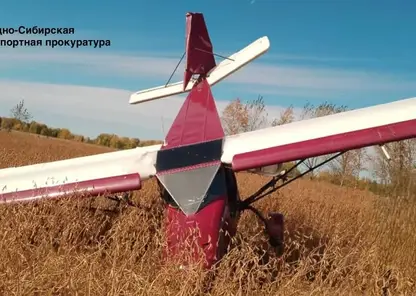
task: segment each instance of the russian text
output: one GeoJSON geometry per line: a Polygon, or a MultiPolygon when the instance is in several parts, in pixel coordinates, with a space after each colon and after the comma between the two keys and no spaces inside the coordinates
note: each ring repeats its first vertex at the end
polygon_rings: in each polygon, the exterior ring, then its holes
{"type": "Polygon", "coordinates": [[[56,47],[69,47],[74,48],[85,47],[90,46],[95,48],[99,47],[100,48],[104,46],[111,46],[111,41],[109,40],[46,40],[45,45],[53,48],[56,47]]]}
{"type": "Polygon", "coordinates": [[[87,47],[91,47],[98,48],[111,46],[111,40],[0,40],[0,47],[10,47],[14,48],[19,47],[26,47],[47,46],[52,48],[59,47],[68,47],[72,48],[87,47]]]}
{"type": "Polygon", "coordinates": [[[11,47],[15,48],[20,46],[21,47],[32,46],[30,47],[38,46],[42,46],[42,40],[0,40],[0,47],[11,47]]]}
{"type": "Polygon", "coordinates": [[[16,33],[23,35],[45,35],[43,36],[52,35],[57,35],[55,34],[62,35],[74,34],[76,29],[72,28],[44,28],[36,26],[30,27],[28,28],[24,26],[20,26],[16,29],[17,28],[0,28],[0,35],[12,35],[16,33]]]}

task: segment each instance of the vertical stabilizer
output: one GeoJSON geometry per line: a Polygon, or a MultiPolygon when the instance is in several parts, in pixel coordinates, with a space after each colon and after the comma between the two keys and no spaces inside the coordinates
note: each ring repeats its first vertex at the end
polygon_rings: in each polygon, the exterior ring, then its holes
{"type": "Polygon", "coordinates": [[[208,32],[203,15],[202,13],[186,13],[186,40],[185,47],[187,56],[186,61],[183,85],[183,90],[185,90],[192,76],[196,74],[205,75],[217,65],[213,54],[213,47],[208,32]]]}

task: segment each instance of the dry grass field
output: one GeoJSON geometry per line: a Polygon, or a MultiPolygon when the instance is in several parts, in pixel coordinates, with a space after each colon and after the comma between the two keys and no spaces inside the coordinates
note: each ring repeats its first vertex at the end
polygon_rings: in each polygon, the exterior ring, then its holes
{"type": "MultiPolygon", "coordinates": [[[[256,206],[262,210],[284,212],[286,219],[286,254],[278,259],[267,246],[261,224],[251,212],[243,213],[234,247],[221,263],[209,294],[216,295],[416,295],[416,205],[397,198],[381,198],[364,191],[342,188],[323,182],[304,180],[294,182],[279,192],[260,202],[256,206]]],[[[163,261],[163,205],[157,194],[155,183],[149,180],[140,192],[135,193],[134,202],[142,207],[116,206],[114,202],[101,197],[85,199],[68,198],[31,204],[0,206],[0,295],[201,295],[205,293],[203,283],[208,275],[198,269],[183,271],[163,261]]],[[[22,165],[106,152],[112,149],[69,141],[44,138],[29,134],[0,132],[0,168],[22,165]]],[[[241,172],[238,176],[241,197],[247,196],[267,179],[241,172]]]]}

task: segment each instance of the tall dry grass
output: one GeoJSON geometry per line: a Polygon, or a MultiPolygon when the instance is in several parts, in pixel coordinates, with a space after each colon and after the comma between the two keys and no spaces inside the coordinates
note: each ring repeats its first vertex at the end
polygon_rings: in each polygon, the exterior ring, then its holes
{"type": "MultiPolygon", "coordinates": [[[[281,211],[286,216],[286,252],[282,258],[277,258],[266,242],[261,223],[250,213],[243,213],[234,246],[218,266],[215,277],[197,268],[180,270],[177,265],[165,262],[162,256],[164,244],[163,227],[163,205],[158,197],[155,182],[147,182],[140,192],[135,193],[134,200],[140,207],[127,207],[101,197],[93,198],[68,198],[31,204],[0,206],[0,295],[269,295],[416,295],[416,235],[416,204],[396,198],[381,198],[364,191],[340,188],[325,182],[299,180],[257,204],[262,211],[281,211]]],[[[0,167],[20,165],[104,152],[110,150],[101,147],[22,134],[0,132],[0,167]]],[[[238,175],[241,196],[247,196],[267,179],[243,173],[238,175]]]]}

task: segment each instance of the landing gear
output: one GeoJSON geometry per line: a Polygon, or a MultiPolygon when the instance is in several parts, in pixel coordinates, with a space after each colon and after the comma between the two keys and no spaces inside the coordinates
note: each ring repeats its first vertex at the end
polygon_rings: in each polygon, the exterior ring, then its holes
{"type": "Polygon", "coordinates": [[[268,218],[266,221],[266,233],[268,234],[269,238],[269,243],[275,250],[278,256],[279,256],[283,255],[284,249],[284,218],[283,214],[279,213],[274,213],[274,212],[268,214],[268,218]]]}
{"type": "Polygon", "coordinates": [[[272,247],[276,249],[277,253],[281,255],[284,249],[284,218],[282,214],[278,213],[269,213],[267,219],[255,208],[251,205],[255,202],[265,197],[281,188],[311,172],[345,153],[345,151],[338,153],[313,167],[308,167],[308,170],[296,176],[289,178],[290,173],[301,164],[305,162],[306,158],[300,161],[288,170],[285,170],[275,176],[252,195],[240,202],[239,201],[238,207],[239,211],[250,210],[264,223],[266,233],[269,237],[269,242],[272,247]],[[276,187],[277,181],[282,181],[282,184],[276,187]]]}
{"type": "Polygon", "coordinates": [[[116,194],[108,196],[107,197],[107,198],[118,202],[120,203],[122,201],[126,202],[128,205],[132,205],[132,201],[130,199],[130,193],[128,192],[123,192],[121,193],[116,194]]]}

